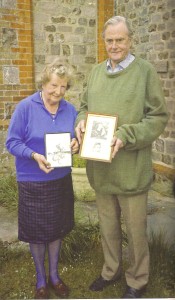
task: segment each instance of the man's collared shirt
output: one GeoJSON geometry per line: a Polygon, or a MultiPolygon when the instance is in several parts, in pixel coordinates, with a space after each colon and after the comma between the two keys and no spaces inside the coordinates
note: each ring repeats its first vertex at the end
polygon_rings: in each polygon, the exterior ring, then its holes
{"type": "Polygon", "coordinates": [[[118,64],[116,66],[113,70],[112,68],[110,59],[107,60],[107,71],[110,73],[115,73],[120,71],[126,68],[134,61],[135,57],[135,56],[129,53],[127,57],[122,61],[118,64]]]}

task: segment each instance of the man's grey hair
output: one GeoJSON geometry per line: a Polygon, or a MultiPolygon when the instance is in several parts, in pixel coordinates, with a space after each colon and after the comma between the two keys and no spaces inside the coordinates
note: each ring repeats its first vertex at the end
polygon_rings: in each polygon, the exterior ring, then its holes
{"type": "Polygon", "coordinates": [[[109,19],[108,20],[104,25],[102,34],[103,40],[105,36],[105,32],[108,26],[111,25],[115,25],[120,23],[124,23],[126,26],[128,30],[128,36],[131,38],[133,34],[133,32],[129,23],[125,17],[121,16],[114,16],[109,19]]]}

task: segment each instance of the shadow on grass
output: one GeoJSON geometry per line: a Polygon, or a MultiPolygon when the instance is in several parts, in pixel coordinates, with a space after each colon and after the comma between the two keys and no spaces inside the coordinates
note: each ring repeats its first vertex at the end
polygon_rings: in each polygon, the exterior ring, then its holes
{"type": "MultiPolygon", "coordinates": [[[[62,279],[70,286],[71,290],[69,299],[112,299],[121,298],[125,288],[125,282],[124,273],[120,282],[108,287],[103,292],[92,292],[87,288],[95,278],[100,275],[101,270],[103,263],[103,256],[100,242],[100,238],[98,225],[91,225],[87,226],[77,225],[73,231],[66,237],[63,243],[59,268],[59,273],[62,279]]],[[[33,262],[29,252],[26,248],[17,248],[9,244],[4,244],[0,242],[0,264],[1,274],[0,289],[0,299],[33,299],[35,284],[35,270],[33,262]]],[[[145,296],[147,298],[173,298],[175,294],[175,284],[174,280],[175,276],[175,247],[167,247],[163,241],[163,236],[157,237],[153,236],[150,242],[151,262],[151,266],[150,281],[145,296]]],[[[127,269],[127,257],[125,256],[123,264],[123,269],[127,269]]],[[[124,236],[123,249],[125,253],[126,245],[126,237],[124,236]]],[[[57,299],[53,293],[50,293],[50,299],[57,299]]],[[[46,268],[49,267],[46,260],[46,268]]]]}

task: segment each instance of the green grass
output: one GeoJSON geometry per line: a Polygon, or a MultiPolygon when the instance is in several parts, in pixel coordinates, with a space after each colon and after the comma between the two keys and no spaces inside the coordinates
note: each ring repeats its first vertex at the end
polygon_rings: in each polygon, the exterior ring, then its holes
{"type": "MultiPolygon", "coordinates": [[[[75,227],[69,235],[64,239],[61,254],[59,268],[59,272],[62,278],[71,288],[70,299],[112,299],[121,298],[126,286],[124,272],[120,282],[107,288],[101,292],[93,292],[89,291],[88,287],[95,278],[100,274],[103,263],[103,257],[100,239],[99,228],[98,224],[93,224],[89,223],[81,224],[78,217],[77,222],[75,227]]],[[[6,300],[13,299],[33,299],[35,284],[35,268],[28,248],[20,247],[21,243],[17,241],[16,243],[9,244],[0,242],[0,299],[6,300]]],[[[144,296],[146,298],[175,298],[175,245],[170,247],[165,243],[163,233],[158,236],[152,235],[149,246],[150,246],[151,262],[149,285],[144,296]]],[[[0,177],[0,205],[4,206],[10,210],[17,210],[17,186],[14,176],[0,177]]],[[[123,261],[123,270],[125,271],[128,264],[126,251],[127,241],[126,235],[123,233],[123,248],[124,254],[123,261]]],[[[49,298],[57,299],[52,292],[49,298]]],[[[46,260],[46,267],[49,267],[46,260]]]]}
{"type": "Polygon", "coordinates": [[[75,154],[74,156],[73,154],[73,167],[78,168],[85,168],[86,166],[86,160],[80,157],[79,154],[75,154]]]}
{"type": "MultiPolygon", "coordinates": [[[[17,210],[18,204],[18,189],[17,185],[16,178],[14,175],[10,175],[2,176],[1,174],[0,179],[0,206],[1,206],[5,207],[11,211],[16,210],[17,210]]],[[[86,161],[80,158],[79,157],[78,155],[74,155],[74,159],[73,166],[78,167],[85,167],[86,161]]],[[[81,195],[82,200],[86,200],[92,195],[87,195],[87,193],[85,193],[81,195]]],[[[79,200],[80,196],[79,193],[77,196],[75,192],[75,200],[79,200]]]]}
{"type": "MultiPolygon", "coordinates": [[[[156,234],[152,233],[149,244],[151,256],[150,257],[151,263],[150,261],[151,269],[151,278],[153,273],[155,275],[154,276],[157,280],[157,284],[159,287],[160,291],[156,291],[155,296],[155,298],[157,293],[158,295],[162,293],[165,297],[171,297],[168,295],[175,297],[175,244],[170,246],[169,244],[165,243],[165,239],[164,235],[165,234],[160,232],[159,235],[154,235],[156,234]]],[[[154,288],[153,283],[150,279],[150,287],[154,288]]]]}
{"type": "MultiPolygon", "coordinates": [[[[14,175],[8,175],[4,176],[0,175],[0,206],[2,206],[8,208],[10,211],[17,210],[18,202],[18,191],[17,186],[16,179],[14,175]]],[[[73,167],[78,168],[84,168],[86,165],[86,160],[81,158],[80,157],[78,154],[74,154],[76,155],[73,155],[73,167]]],[[[88,198],[88,195],[84,194],[85,195],[82,195],[83,200],[87,200],[85,199],[88,198]]],[[[75,194],[75,200],[78,199],[79,196],[75,194]]]]}
{"type": "MultiPolygon", "coordinates": [[[[61,278],[71,287],[70,299],[106,299],[121,298],[125,288],[125,282],[124,273],[120,282],[107,288],[101,292],[93,292],[89,291],[88,287],[95,278],[100,274],[103,262],[103,256],[100,241],[99,230],[98,226],[83,226],[77,225],[73,231],[65,239],[63,243],[61,257],[59,267],[59,271],[61,278]]],[[[1,241],[0,246],[0,267],[1,271],[0,292],[0,299],[33,299],[35,284],[35,268],[29,251],[23,248],[11,247],[11,245],[4,245],[1,241]]],[[[175,276],[175,248],[166,246],[163,242],[162,237],[154,238],[150,241],[151,261],[151,267],[150,280],[144,298],[173,298],[175,295],[175,284],[174,280],[175,276]]],[[[123,269],[126,269],[128,263],[125,257],[123,264],[123,269]]],[[[57,299],[55,295],[51,292],[50,299],[57,299]]],[[[126,243],[124,243],[123,249],[125,252],[126,243]]],[[[46,261],[46,268],[48,268],[47,259],[46,261]]]]}
{"type": "Polygon", "coordinates": [[[7,176],[3,176],[5,177],[0,176],[0,206],[3,206],[7,208],[11,211],[13,210],[17,210],[18,200],[18,192],[16,180],[15,176],[11,175],[7,176]]]}

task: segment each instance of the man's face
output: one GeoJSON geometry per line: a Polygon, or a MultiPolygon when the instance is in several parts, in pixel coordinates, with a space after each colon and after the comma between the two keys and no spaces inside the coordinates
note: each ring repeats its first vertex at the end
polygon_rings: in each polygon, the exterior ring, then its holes
{"type": "Polygon", "coordinates": [[[114,67],[120,62],[125,59],[128,54],[130,50],[131,45],[131,41],[128,35],[128,30],[126,26],[123,22],[113,25],[108,25],[108,27],[106,28],[104,37],[105,45],[108,56],[111,61],[112,67],[114,67]]]}

